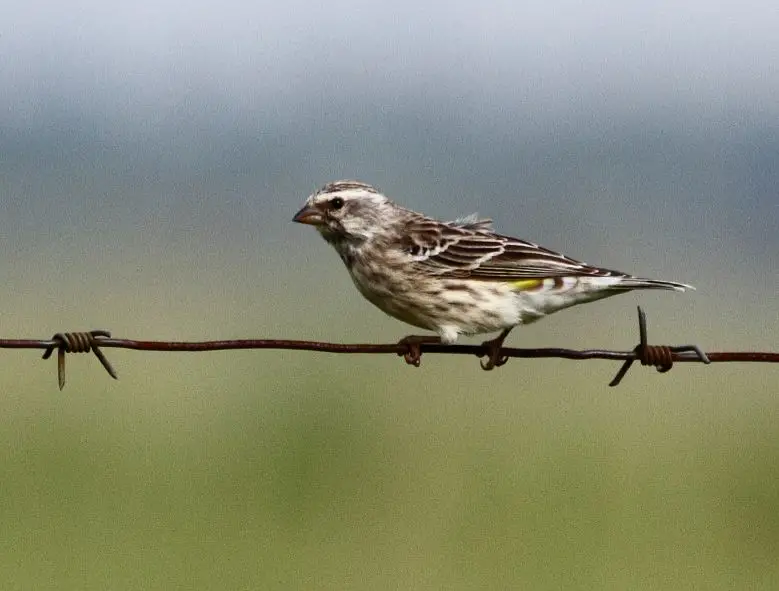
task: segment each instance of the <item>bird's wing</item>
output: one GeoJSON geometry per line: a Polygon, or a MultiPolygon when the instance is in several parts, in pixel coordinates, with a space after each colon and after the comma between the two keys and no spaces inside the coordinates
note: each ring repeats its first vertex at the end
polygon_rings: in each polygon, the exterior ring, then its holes
{"type": "Polygon", "coordinates": [[[492,231],[492,219],[480,219],[477,213],[473,213],[471,214],[457,219],[451,222],[446,223],[465,229],[474,230],[483,230],[492,231]]]}
{"type": "Polygon", "coordinates": [[[487,280],[510,281],[570,276],[625,276],[621,272],[594,267],[527,241],[497,234],[477,228],[421,218],[407,224],[399,247],[411,258],[411,262],[421,271],[444,277],[446,276],[487,280]]]}

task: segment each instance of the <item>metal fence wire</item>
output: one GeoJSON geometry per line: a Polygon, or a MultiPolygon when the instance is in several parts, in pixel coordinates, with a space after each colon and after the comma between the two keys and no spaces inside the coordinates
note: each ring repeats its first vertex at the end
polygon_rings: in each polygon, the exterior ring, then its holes
{"type": "MultiPolygon", "coordinates": [[[[269,339],[248,339],[187,342],[179,341],[149,341],[115,338],[106,330],[94,330],[85,332],[59,332],[49,339],[0,339],[0,349],[44,349],[43,359],[47,359],[57,352],[58,381],[60,390],[65,386],[65,360],[68,353],[94,353],[111,377],[118,380],[118,375],[101,349],[118,348],[146,351],[191,352],[243,349],[262,349],[295,350],[329,353],[368,354],[394,354],[404,357],[406,363],[418,367],[423,354],[450,354],[484,356],[490,353],[485,345],[448,345],[432,342],[400,342],[392,344],[346,344],[312,341],[269,339]]],[[[633,350],[623,351],[595,349],[579,350],[563,348],[500,348],[500,359],[494,364],[481,364],[485,370],[505,364],[510,358],[557,358],[575,360],[589,360],[594,359],[622,361],[622,365],[608,386],[617,386],[636,360],[642,365],[655,367],[660,373],[668,372],[677,362],[695,362],[707,364],[722,362],[744,362],[779,363],[779,352],[705,352],[696,345],[665,346],[648,344],[646,315],[639,306],[639,342],[633,350]]]]}

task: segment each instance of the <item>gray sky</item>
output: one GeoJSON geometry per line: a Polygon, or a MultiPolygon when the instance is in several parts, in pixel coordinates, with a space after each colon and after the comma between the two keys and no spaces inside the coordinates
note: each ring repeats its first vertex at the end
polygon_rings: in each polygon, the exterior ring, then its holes
{"type": "Polygon", "coordinates": [[[611,0],[591,2],[429,2],[364,3],[360,2],[201,2],[143,1],[129,4],[98,2],[17,2],[5,7],[0,25],[0,118],[6,126],[40,125],[50,117],[90,113],[114,123],[156,119],[175,105],[184,113],[201,118],[250,118],[265,108],[282,121],[293,120],[322,102],[349,105],[368,99],[396,108],[419,102],[468,112],[480,119],[515,117],[527,122],[560,117],[607,118],[649,108],[696,112],[702,123],[711,123],[736,110],[748,118],[778,118],[779,8],[767,1],[738,3],[709,1],[632,3],[611,0]]]}

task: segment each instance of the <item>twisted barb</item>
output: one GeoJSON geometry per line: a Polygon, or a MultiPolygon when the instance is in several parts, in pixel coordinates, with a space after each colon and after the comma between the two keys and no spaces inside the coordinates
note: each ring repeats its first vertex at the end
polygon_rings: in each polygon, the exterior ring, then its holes
{"type": "Polygon", "coordinates": [[[635,358],[626,360],[608,386],[613,387],[618,385],[636,360],[645,366],[652,365],[661,373],[666,373],[673,367],[674,353],[680,354],[689,353],[705,364],[710,364],[712,360],[696,345],[666,346],[652,346],[648,345],[646,321],[646,314],[639,305],[638,310],[640,342],[634,349],[635,358]]]}
{"type": "Polygon", "coordinates": [[[100,338],[110,338],[110,332],[103,330],[94,330],[87,332],[57,333],[51,338],[52,344],[45,350],[42,359],[48,359],[56,348],[58,352],[58,382],[60,391],[65,387],[65,353],[86,353],[93,352],[110,376],[118,380],[117,374],[98,346],[100,338]]]}

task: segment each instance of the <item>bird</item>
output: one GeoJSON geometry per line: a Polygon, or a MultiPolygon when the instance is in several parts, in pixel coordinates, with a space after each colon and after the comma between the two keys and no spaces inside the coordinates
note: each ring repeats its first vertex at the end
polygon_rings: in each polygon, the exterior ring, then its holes
{"type": "Polygon", "coordinates": [[[406,362],[419,365],[420,343],[454,344],[459,337],[500,332],[496,338],[482,343],[488,356],[481,366],[488,370],[507,362],[499,351],[506,337],[514,327],[532,323],[563,309],[640,289],[684,291],[695,288],[683,283],[643,278],[579,261],[535,243],[495,232],[491,219],[481,219],[475,214],[451,221],[440,221],[397,204],[372,185],[356,180],[340,180],[326,184],[311,194],[293,218],[294,222],[314,226],[341,258],[359,292],[370,302],[387,314],[415,327],[433,331],[435,335],[410,335],[400,341],[410,346],[406,362]]]}

